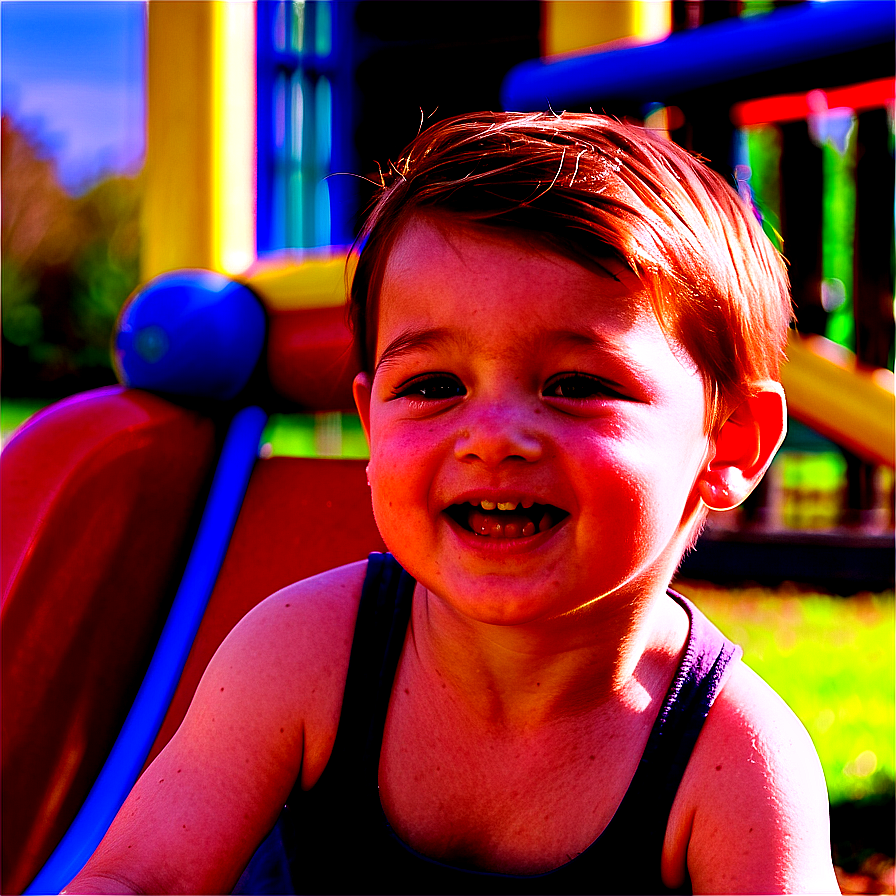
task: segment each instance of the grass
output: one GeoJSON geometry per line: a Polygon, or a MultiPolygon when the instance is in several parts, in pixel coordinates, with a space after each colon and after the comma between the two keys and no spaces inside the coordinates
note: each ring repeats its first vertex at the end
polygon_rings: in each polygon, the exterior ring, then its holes
{"type": "Polygon", "coordinates": [[[263,435],[262,442],[266,447],[265,453],[280,455],[305,457],[322,456],[337,456],[362,458],[368,456],[368,447],[358,416],[353,414],[324,413],[311,414],[272,415],[263,435]]]}
{"type": "Polygon", "coordinates": [[[20,426],[36,412],[46,406],[47,402],[39,400],[18,399],[12,400],[3,398],[0,402],[0,438],[4,443],[14,430],[20,426]]]}
{"type": "Polygon", "coordinates": [[[821,759],[833,804],[892,794],[896,777],[894,738],[894,593],[858,595],[847,599],[783,588],[720,589],[703,583],[680,583],[681,591],[691,597],[722,631],[744,648],[744,660],[779,693],[808,729],[821,759]]]}

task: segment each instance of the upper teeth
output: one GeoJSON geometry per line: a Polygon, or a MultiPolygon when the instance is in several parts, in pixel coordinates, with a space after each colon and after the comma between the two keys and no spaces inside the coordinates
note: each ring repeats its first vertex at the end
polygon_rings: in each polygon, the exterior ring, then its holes
{"type": "MultiPolygon", "coordinates": [[[[517,509],[519,505],[519,502],[512,501],[502,502],[502,501],[480,500],[479,505],[483,510],[490,511],[496,509],[503,511],[511,511],[517,509]]],[[[524,507],[532,507],[532,502],[523,502],[524,507]]]]}

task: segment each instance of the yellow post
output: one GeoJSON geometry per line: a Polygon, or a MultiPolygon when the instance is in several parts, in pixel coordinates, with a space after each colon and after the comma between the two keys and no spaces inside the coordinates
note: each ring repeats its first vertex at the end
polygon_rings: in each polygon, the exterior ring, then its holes
{"type": "Polygon", "coordinates": [[[211,3],[215,7],[214,32],[214,98],[213,113],[214,181],[213,185],[216,267],[228,273],[242,273],[256,258],[256,60],[255,3],[249,0],[211,3]]]}
{"type": "Polygon", "coordinates": [[[146,183],[143,218],[142,280],[175,268],[200,267],[230,273],[242,273],[255,259],[255,9],[252,0],[150,0],[148,25],[147,128],[146,183]]]}
{"type": "Polygon", "coordinates": [[[547,0],[543,4],[543,24],[542,55],[547,56],[573,52],[614,41],[645,42],[660,40],[671,32],[671,0],[547,0]]]}

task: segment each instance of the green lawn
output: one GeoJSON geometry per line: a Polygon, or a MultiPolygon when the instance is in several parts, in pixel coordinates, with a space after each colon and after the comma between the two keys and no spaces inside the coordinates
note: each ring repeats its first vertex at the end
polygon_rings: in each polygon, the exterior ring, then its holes
{"type": "Polygon", "coordinates": [[[327,413],[318,415],[306,414],[272,415],[263,435],[262,442],[270,446],[269,452],[276,455],[311,457],[321,454],[349,457],[366,457],[368,453],[367,443],[358,416],[353,414],[327,413]]]}
{"type": "Polygon", "coordinates": [[[39,400],[17,399],[0,399],[0,437],[4,443],[10,434],[31,416],[48,403],[39,400]]]}
{"type": "Polygon", "coordinates": [[[780,694],[806,726],[820,755],[832,803],[893,793],[896,768],[894,752],[894,592],[845,598],[800,592],[793,589],[720,589],[701,583],[682,583],[678,585],[730,638],[742,645],[746,662],[780,694]]]}

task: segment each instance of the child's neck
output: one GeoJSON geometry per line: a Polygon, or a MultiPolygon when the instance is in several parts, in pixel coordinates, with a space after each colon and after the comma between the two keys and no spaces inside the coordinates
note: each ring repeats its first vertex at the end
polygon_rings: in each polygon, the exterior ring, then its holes
{"type": "Polygon", "coordinates": [[[683,610],[662,591],[633,605],[627,598],[609,597],[575,613],[535,625],[498,626],[483,624],[459,616],[420,587],[424,599],[416,602],[410,630],[411,647],[423,674],[439,679],[429,683],[449,692],[471,716],[480,718],[483,725],[494,730],[495,726],[522,733],[601,710],[643,711],[655,700],[658,689],[663,690],[687,637],[687,619],[683,610]]]}

